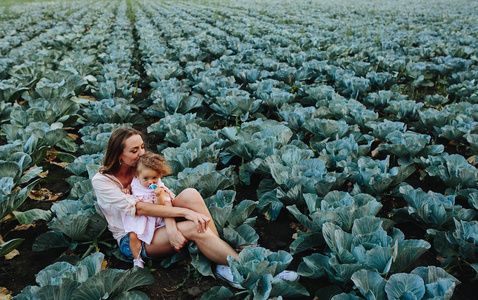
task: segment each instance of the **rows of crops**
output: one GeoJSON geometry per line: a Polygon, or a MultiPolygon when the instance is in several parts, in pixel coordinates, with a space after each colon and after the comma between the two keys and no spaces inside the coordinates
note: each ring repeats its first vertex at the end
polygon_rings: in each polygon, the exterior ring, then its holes
{"type": "MultiPolygon", "coordinates": [[[[356,1],[269,1],[169,2],[144,0],[132,1],[79,1],[7,6],[0,10],[0,108],[1,120],[0,173],[0,218],[26,225],[46,219],[49,231],[38,236],[33,245],[34,252],[67,247],[80,255],[79,263],[56,262],[37,274],[37,286],[28,286],[13,299],[98,299],[106,295],[115,299],[148,299],[147,295],[133,288],[154,283],[148,270],[101,269],[105,256],[121,257],[100,213],[89,181],[101,164],[108,137],[114,128],[123,125],[145,128],[149,136],[162,142],[149,148],[162,153],[171,164],[174,173],[163,180],[176,193],[191,186],[199,190],[207,202],[222,238],[235,247],[261,244],[255,226],[258,215],[274,223],[284,213],[295,218],[300,228],[293,243],[286,249],[275,252],[263,247],[246,247],[240,254],[240,261],[229,261],[236,280],[243,286],[254,299],[317,295],[339,299],[449,299],[460,286],[459,278],[470,280],[478,273],[478,173],[475,156],[478,149],[478,4],[474,1],[356,1]],[[52,162],[72,173],[66,180],[71,188],[48,210],[22,208],[31,193],[48,176],[43,167],[52,162]],[[303,257],[297,271],[304,279],[330,283],[317,291],[298,282],[288,282],[274,277],[299,256],[303,257]],[[399,226],[411,223],[427,234],[414,239],[399,226]],[[257,189],[256,199],[237,201],[236,194],[249,188],[257,189]],[[435,253],[437,258],[435,265],[419,264],[423,253],[435,253]]],[[[190,259],[192,266],[203,276],[213,276],[211,263],[191,243],[187,250],[160,262],[164,268],[182,259],[190,259]]],[[[235,290],[218,287],[203,295],[204,300],[212,297],[233,298],[235,290]]],[[[0,246],[1,258],[19,246],[22,241],[15,238],[0,246]]]]}

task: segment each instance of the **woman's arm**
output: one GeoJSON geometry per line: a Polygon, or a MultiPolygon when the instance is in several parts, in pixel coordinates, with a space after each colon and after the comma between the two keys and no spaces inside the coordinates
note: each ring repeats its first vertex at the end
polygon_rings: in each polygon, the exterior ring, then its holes
{"type": "Polygon", "coordinates": [[[142,202],[136,202],[136,215],[145,215],[149,216],[167,218],[171,218],[182,217],[195,223],[199,232],[205,232],[207,228],[207,225],[210,220],[210,218],[202,214],[196,212],[192,210],[186,208],[154,204],[150,203],[142,202]]]}

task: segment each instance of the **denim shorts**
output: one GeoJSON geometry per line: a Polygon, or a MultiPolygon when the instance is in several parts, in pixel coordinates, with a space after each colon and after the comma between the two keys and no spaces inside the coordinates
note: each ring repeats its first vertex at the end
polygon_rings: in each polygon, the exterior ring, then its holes
{"type": "MultiPolygon", "coordinates": [[[[134,258],[131,251],[130,246],[130,233],[127,233],[120,241],[120,246],[119,246],[121,253],[128,257],[133,259],[134,258]]],[[[143,240],[141,243],[141,257],[144,259],[152,259],[146,255],[146,252],[143,240]]]]}

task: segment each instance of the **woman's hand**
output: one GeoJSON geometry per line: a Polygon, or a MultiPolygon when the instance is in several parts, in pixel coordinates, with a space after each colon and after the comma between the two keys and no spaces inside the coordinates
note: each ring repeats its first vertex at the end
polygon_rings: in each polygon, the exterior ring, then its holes
{"type": "Polygon", "coordinates": [[[185,218],[188,220],[193,221],[196,225],[199,233],[202,233],[206,231],[210,218],[202,214],[196,212],[192,210],[187,210],[189,211],[185,214],[185,218]]]}

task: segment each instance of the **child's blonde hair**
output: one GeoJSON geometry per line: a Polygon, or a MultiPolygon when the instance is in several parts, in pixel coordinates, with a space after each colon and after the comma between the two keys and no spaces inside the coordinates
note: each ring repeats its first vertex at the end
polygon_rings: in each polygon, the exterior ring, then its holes
{"type": "Polygon", "coordinates": [[[150,152],[147,152],[141,156],[138,161],[135,168],[135,175],[138,175],[140,169],[146,168],[151,169],[159,173],[161,178],[172,173],[171,168],[162,155],[150,152]]]}

